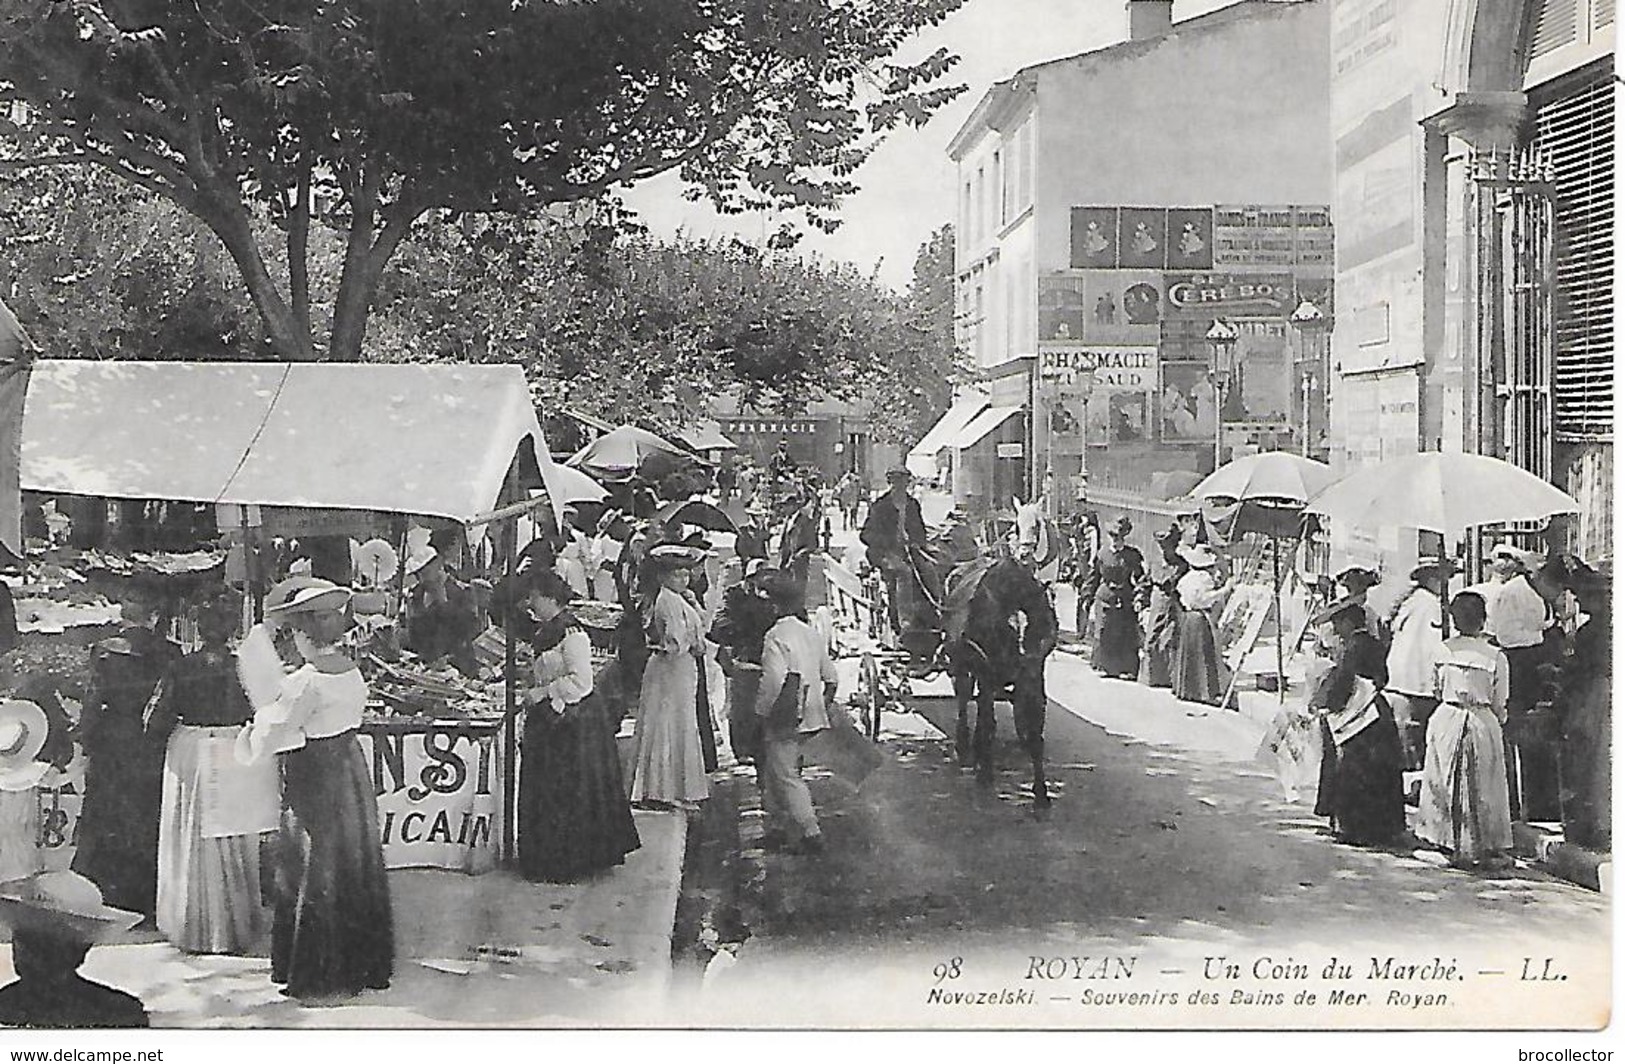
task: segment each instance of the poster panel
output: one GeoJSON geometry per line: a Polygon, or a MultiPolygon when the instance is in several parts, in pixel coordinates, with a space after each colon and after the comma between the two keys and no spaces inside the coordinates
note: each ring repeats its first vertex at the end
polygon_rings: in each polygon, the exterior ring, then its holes
{"type": "Polygon", "coordinates": [[[1170,270],[1208,271],[1214,267],[1214,212],[1212,208],[1173,208],[1168,211],[1168,242],[1167,265],[1170,270]]]}
{"type": "Polygon", "coordinates": [[[1152,345],[1157,344],[1162,310],[1161,274],[1153,271],[1116,271],[1064,271],[1045,275],[1039,278],[1039,339],[1041,345],[1078,343],[1152,345]]]}
{"type": "Polygon", "coordinates": [[[1118,245],[1118,210],[1114,207],[1074,207],[1071,212],[1071,267],[1078,269],[1114,269],[1119,266],[1118,245]]]}
{"type": "Polygon", "coordinates": [[[1119,259],[1121,267],[1135,269],[1164,269],[1168,264],[1168,211],[1163,208],[1126,208],[1121,208],[1119,224],[1119,259]]]}
{"type": "Polygon", "coordinates": [[[1216,318],[1250,318],[1285,317],[1293,310],[1294,280],[1288,271],[1256,274],[1167,274],[1166,281],[1165,319],[1212,320],[1216,318]]]}
{"type": "Polygon", "coordinates": [[[1217,394],[1210,380],[1208,364],[1199,362],[1167,362],[1161,366],[1160,419],[1160,436],[1163,441],[1182,443],[1212,441],[1216,432],[1217,394]]]}

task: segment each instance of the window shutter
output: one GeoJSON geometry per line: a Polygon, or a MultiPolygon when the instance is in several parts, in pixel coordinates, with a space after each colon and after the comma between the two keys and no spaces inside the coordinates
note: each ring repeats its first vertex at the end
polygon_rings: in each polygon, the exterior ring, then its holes
{"type": "Polygon", "coordinates": [[[1554,400],[1555,430],[1564,437],[1612,437],[1614,377],[1612,319],[1613,293],[1613,100],[1610,62],[1602,62],[1575,79],[1564,79],[1546,92],[1532,93],[1536,122],[1534,146],[1539,157],[1549,161],[1554,176],[1556,245],[1554,251],[1555,313],[1554,400]]]}
{"type": "Polygon", "coordinates": [[[1579,19],[1578,0],[1543,0],[1535,28],[1531,48],[1531,58],[1538,58],[1563,46],[1575,43],[1579,40],[1579,19]]]}

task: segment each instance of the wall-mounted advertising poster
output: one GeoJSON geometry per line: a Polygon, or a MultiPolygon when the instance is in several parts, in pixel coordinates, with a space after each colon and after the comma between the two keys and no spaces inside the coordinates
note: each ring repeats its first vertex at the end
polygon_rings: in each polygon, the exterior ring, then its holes
{"type": "Polygon", "coordinates": [[[1236,378],[1231,388],[1240,392],[1226,403],[1226,419],[1258,421],[1286,424],[1290,421],[1294,407],[1294,390],[1301,386],[1301,377],[1294,365],[1288,337],[1289,326],[1278,320],[1234,322],[1239,334],[1235,356],[1236,378]]]}
{"type": "Polygon", "coordinates": [[[1308,207],[1300,206],[1295,209],[1295,265],[1305,271],[1330,273],[1334,265],[1334,231],[1329,207],[1308,207]]]}
{"type": "Polygon", "coordinates": [[[1173,208],[1168,211],[1168,237],[1167,268],[1173,270],[1208,271],[1214,266],[1214,211],[1210,208],[1173,208]]]}
{"type": "Polygon", "coordinates": [[[1085,342],[1096,344],[1157,344],[1163,297],[1160,273],[1152,271],[1066,271],[1045,275],[1039,278],[1039,345],[1085,342]]]}
{"type": "Polygon", "coordinates": [[[1118,243],[1118,209],[1114,207],[1074,207],[1071,212],[1071,266],[1075,269],[1114,269],[1119,266],[1118,243]]]}
{"type": "Polygon", "coordinates": [[[1120,210],[1119,227],[1119,261],[1122,268],[1143,269],[1163,269],[1167,263],[1168,216],[1165,208],[1135,208],[1125,207],[1120,210]]]}
{"type": "Polygon", "coordinates": [[[1161,365],[1161,389],[1159,397],[1159,432],[1161,440],[1180,443],[1212,441],[1216,430],[1217,394],[1209,378],[1209,366],[1200,362],[1166,362],[1161,365]]]}
{"type": "Polygon", "coordinates": [[[1257,267],[1291,267],[1295,260],[1295,215],[1293,206],[1222,205],[1215,207],[1215,268],[1230,266],[1257,267]]]}
{"type": "Polygon", "coordinates": [[[1042,347],[1039,356],[1040,380],[1070,388],[1077,385],[1082,370],[1092,372],[1085,417],[1086,440],[1093,445],[1154,439],[1152,396],[1158,383],[1158,354],[1155,345],[1082,345],[1063,346],[1053,345],[1042,347]]]}
{"type": "Polygon", "coordinates": [[[1286,317],[1293,308],[1294,282],[1290,273],[1247,274],[1169,274],[1166,278],[1165,319],[1193,319],[1286,317]]]}

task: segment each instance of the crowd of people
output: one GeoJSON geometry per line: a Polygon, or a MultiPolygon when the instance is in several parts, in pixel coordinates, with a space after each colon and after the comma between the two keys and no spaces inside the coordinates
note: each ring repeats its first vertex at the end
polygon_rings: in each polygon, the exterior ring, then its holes
{"type": "MultiPolygon", "coordinates": [[[[1490,552],[1489,579],[1449,596],[1456,565],[1446,557],[1423,557],[1408,574],[1407,586],[1383,616],[1368,601],[1382,577],[1366,568],[1348,568],[1323,590],[1324,607],[1312,620],[1316,658],[1309,668],[1309,710],[1322,755],[1316,809],[1339,838],[1356,844],[1425,844],[1464,866],[1498,862],[1511,850],[1513,820],[1563,822],[1567,839],[1607,849],[1610,728],[1607,712],[1610,573],[1564,556],[1543,557],[1504,543],[1490,552]],[[1417,807],[1414,840],[1406,817],[1406,804],[1417,807]]],[[[1200,518],[1182,518],[1157,537],[1153,560],[1127,541],[1134,528],[1126,516],[1105,525],[1086,514],[1073,523],[1068,578],[1077,589],[1076,630],[1091,646],[1091,665],[1102,676],[1166,688],[1183,701],[1219,706],[1233,686],[1218,637],[1218,621],[1238,581],[1223,575],[1200,518]]]]}
{"type": "Polygon", "coordinates": [[[708,798],[721,742],[711,697],[720,688],[732,753],[757,769],[773,847],[808,855],[822,845],[817,815],[800,771],[800,743],[830,725],[836,678],[828,638],[807,619],[809,557],[825,543],[823,496],[803,479],[777,483],[772,508],[742,506],[733,545],[740,564],[724,569],[704,527],[612,507],[594,521],[543,522],[512,576],[481,581],[466,550],[444,531],[408,537],[401,615],[385,646],[356,608],[372,589],[318,576],[298,550],[266,553],[278,578],[263,600],[264,622],[240,639],[244,589],[222,584],[179,601],[155,583],[129,580],[120,597],[121,628],[92,649],[76,723],[54,699],[67,692],[7,684],[53,709],[49,720],[26,719],[29,735],[76,738],[85,755],[84,797],[71,873],[5,868],[0,914],[13,928],[19,983],[0,992],[0,1022],[132,1025],[144,1019],[139,1002],[75,975],[90,945],[130,926],[147,926],[187,953],[254,955],[269,949],[272,981],[297,1000],[344,998],[391,985],[397,948],[374,786],[359,738],[370,688],[358,659],[407,652],[432,668],[481,669],[472,645],[483,631],[508,626],[518,642],[520,726],[515,869],[533,881],[575,882],[621,865],[640,845],[634,808],[692,813],[708,798]],[[589,629],[577,616],[583,600],[620,606],[618,630],[589,629]],[[636,722],[630,775],[624,770],[616,735],[628,715],[636,722]],[[184,629],[189,650],[170,638],[184,629]]]}
{"type": "Polygon", "coordinates": [[[1217,636],[1218,622],[1236,581],[1220,576],[1218,555],[1207,545],[1205,528],[1196,516],[1174,522],[1156,540],[1156,557],[1148,561],[1141,550],[1127,542],[1134,525],[1126,515],[1101,528],[1094,514],[1083,514],[1069,528],[1071,547],[1067,575],[1077,592],[1074,631],[1092,644],[1091,664],[1100,675],[1172,690],[1181,700],[1217,706],[1224,701],[1231,685],[1217,636]]]}

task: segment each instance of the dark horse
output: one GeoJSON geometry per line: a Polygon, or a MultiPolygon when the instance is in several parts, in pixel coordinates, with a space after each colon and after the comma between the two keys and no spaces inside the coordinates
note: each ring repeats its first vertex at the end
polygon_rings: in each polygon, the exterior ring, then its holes
{"type": "Polygon", "coordinates": [[[914,659],[944,664],[952,678],[957,710],[956,752],[961,765],[974,764],[979,781],[994,780],[995,700],[1007,695],[1012,704],[1017,736],[1031,759],[1035,809],[1050,805],[1044,770],[1044,728],[1047,703],[1043,665],[1057,643],[1058,620],[1045,590],[1024,562],[1010,556],[979,557],[956,564],[944,551],[917,551],[912,560],[915,580],[900,581],[899,615],[904,627],[901,640],[914,659]],[[977,707],[974,734],[969,726],[968,713],[972,701],[977,707]]]}

